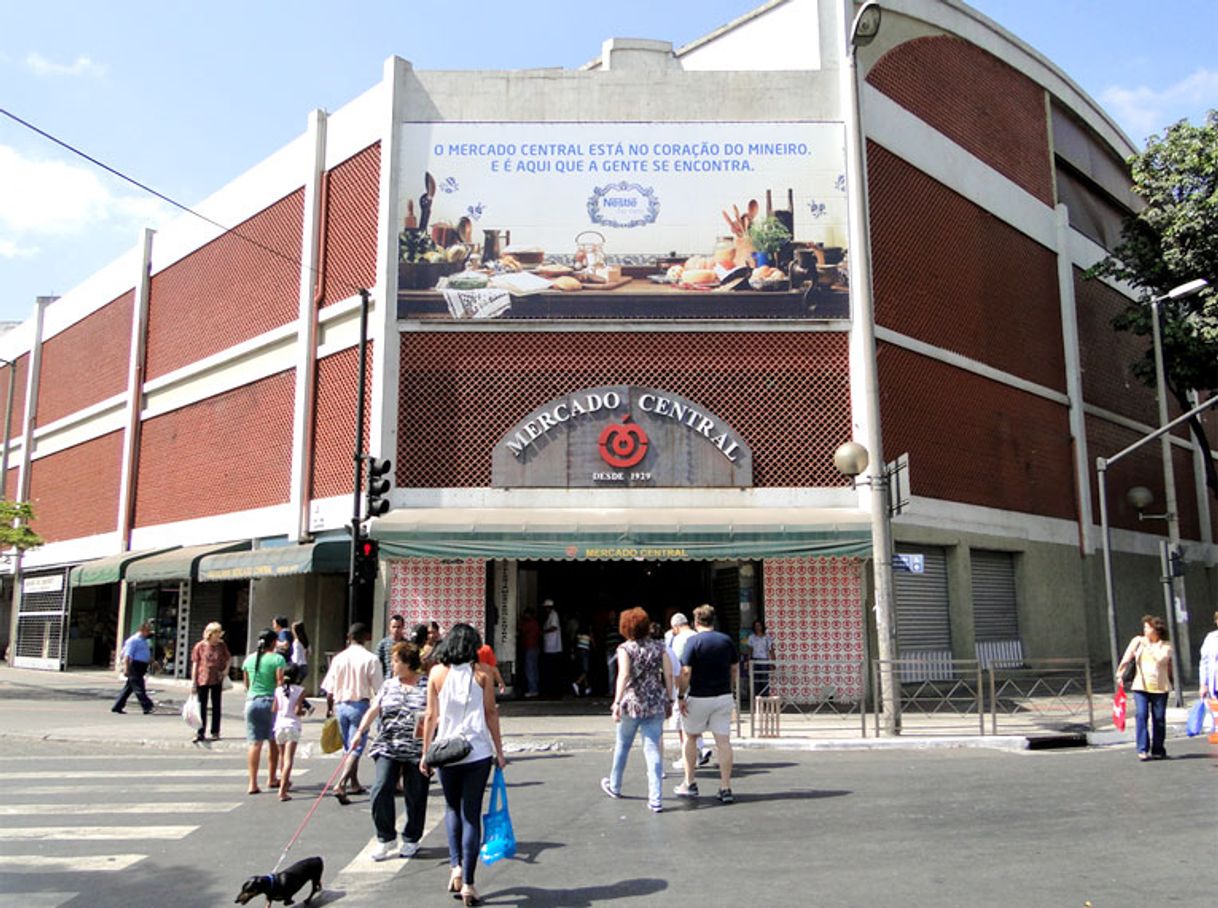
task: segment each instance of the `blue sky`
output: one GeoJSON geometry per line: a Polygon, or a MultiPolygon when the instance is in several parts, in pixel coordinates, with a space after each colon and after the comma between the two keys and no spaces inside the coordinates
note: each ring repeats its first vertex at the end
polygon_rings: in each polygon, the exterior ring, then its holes
{"type": "MultiPolygon", "coordinates": [[[[535,0],[513,3],[466,0],[461,4],[404,0],[339,4],[305,0],[213,0],[205,5],[137,0],[109,3],[75,0],[36,3],[0,0],[0,106],[185,204],[196,203],[302,132],[310,109],[337,109],[379,80],[384,58],[397,53],[421,69],[576,67],[597,55],[604,37],[655,37],[681,45],[758,6],[762,0],[628,0],[591,4],[535,0]]],[[[975,0],[972,5],[1050,58],[1114,116],[1136,143],[1182,117],[1199,123],[1206,110],[1218,107],[1218,0],[975,0]]],[[[132,246],[140,227],[166,221],[170,213],[163,204],[50,144],[7,118],[0,117],[0,320],[22,320],[30,314],[35,296],[61,294],[132,246]]]]}

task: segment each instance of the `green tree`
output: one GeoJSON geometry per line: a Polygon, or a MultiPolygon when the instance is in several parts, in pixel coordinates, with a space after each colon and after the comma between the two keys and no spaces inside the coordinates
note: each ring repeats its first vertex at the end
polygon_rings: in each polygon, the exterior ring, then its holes
{"type": "Polygon", "coordinates": [[[27,502],[13,502],[0,499],[0,550],[15,548],[22,551],[42,545],[44,540],[27,525],[34,517],[32,506],[27,502]]]}
{"type": "MultiPolygon", "coordinates": [[[[1210,281],[1210,286],[1195,296],[1161,302],[1161,326],[1166,386],[1183,411],[1191,408],[1187,392],[1218,393],[1218,227],[1218,111],[1210,110],[1203,125],[1197,126],[1183,120],[1169,127],[1162,136],[1152,134],[1145,150],[1129,159],[1133,190],[1145,203],[1144,209],[1124,221],[1121,241],[1109,256],[1088,271],[1088,278],[1106,276],[1127,282],[1142,292],[1113,322],[1114,328],[1149,337],[1152,331],[1151,299],[1199,277],[1210,281]]],[[[1144,357],[1132,366],[1135,376],[1150,388],[1155,386],[1155,371],[1152,345],[1144,357]]],[[[1206,458],[1206,478],[1211,494],[1218,496],[1218,476],[1212,458],[1206,458]]],[[[1200,420],[1195,417],[1188,423],[1204,451],[1212,450],[1200,420]]]]}

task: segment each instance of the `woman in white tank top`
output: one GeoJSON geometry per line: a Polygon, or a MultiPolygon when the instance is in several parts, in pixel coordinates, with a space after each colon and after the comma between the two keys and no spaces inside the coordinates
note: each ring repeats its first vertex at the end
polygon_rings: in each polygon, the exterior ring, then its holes
{"type": "MultiPolygon", "coordinates": [[[[448,891],[459,892],[466,906],[481,905],[481,900],[473,885],[481,841],[481,818],[486,785],[493,762],[502,768],[505,764],[493,678],[488,669],[477,663],[477,652],[483,643],[477,630],[468,624],[455,624],[435,651],[436,664],[428,674],[427,710],[424,723],[423,740],[424,753],[432,741],[460,734],[471,743],[471,751],[463,760],[438,768],[446,806],[445,823],[448,841],[451,872],[448,891]]],[[[420,763],[420,770],[427,771],[425,760],[420,763]]]]}

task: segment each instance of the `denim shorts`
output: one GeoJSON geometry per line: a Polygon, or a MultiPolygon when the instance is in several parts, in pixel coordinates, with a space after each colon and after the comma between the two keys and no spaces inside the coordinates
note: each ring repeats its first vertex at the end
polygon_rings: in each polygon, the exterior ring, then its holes
{"type": "Polygon", "coordinates": [[[272,740],[273,718],[273,698],[269,696],[249,697],[245,704],[244,712],[247,742],[252,743],[272,740]]]}

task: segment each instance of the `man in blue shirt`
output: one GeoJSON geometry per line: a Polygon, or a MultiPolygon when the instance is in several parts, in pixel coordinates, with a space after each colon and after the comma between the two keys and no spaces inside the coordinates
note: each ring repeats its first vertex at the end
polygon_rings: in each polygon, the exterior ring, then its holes
{"type": "Polygon", "coordinates": [[[683,798],[697,798],[699,794],[695,776],[697,753],[696,737],[710,731],[714,738],[719,761],[720,783],[718,798],[722,803],[729,804],[735,802],[731,787],[733,757],[729,736],[738,672],[738,655],[731,637],[714,629],[715,611],[708,603],[694,609],[695,634],[685,646],[681,656],[682,667],[678,683],[679,710],[684,737],[684,781],[674,790],[677,796],[683,798]]]}
{"type": "Polygon", "coordinates": [[[141,705],[145,714],[151,713],[155,705],[146,693],[145,678],[151,659],[151,649],[148,640],[152,633],[151,623],[143,622],[135,633],[125,641],[122,651],[124,673],[127,679],[123,689],[110,710],[115,713],[124,714],[127,700],[134,693],[141,705]]]}

